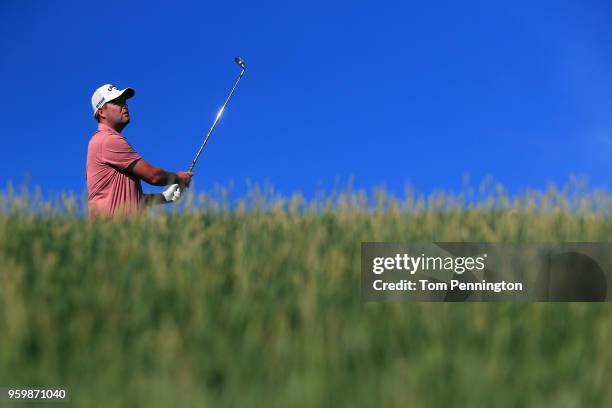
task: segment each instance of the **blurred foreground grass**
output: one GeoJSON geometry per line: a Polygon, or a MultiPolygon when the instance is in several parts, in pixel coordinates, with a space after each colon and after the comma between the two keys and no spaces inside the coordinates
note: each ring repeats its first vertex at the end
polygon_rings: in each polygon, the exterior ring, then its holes
{"type": "Polygon", "coordinates": [[[0,386],[67,386],[71,392],[72,406],[102,407],[229,406],[560,406],[609,406],[612,400],[612,308],[607,304],[456,304],[360,303],[360,241],[428,242],[438,241],[537,242],[610,241],[612,197],[605,190],[574,195],[554,190],[511,198],[500,192],[468,204],[460,197],[438,193],[430,197],[413,196],[400,201],[381,191],[371,197],[361,192],[336,193],[307,203],[298,195],[285,198],[254,191],[231,206],[222,199],[188,197],[176,213],[153,212],[139,219],[92,222],[78,215],[79,202],[70,196],[52,204],[12,190],[0,193],[0,386]]]}

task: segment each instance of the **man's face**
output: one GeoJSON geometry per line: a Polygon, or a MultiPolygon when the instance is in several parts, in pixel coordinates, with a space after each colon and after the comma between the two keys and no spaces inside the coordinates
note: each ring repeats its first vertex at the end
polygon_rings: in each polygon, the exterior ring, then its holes
{"type": "Polygon", "coordinates": [[[130,120],[128,106],[126,99],[122,96],[108,102],[101,108],[101,112],[99,112],[100,117],[105,123],[114,128],[124,128],[128,124],[130,120]]]}

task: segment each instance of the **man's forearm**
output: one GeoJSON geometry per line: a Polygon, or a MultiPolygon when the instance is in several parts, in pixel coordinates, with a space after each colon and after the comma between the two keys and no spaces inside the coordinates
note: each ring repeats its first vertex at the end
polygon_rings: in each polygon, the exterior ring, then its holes
{"type": "Polygon", "coordinates": [[[157,205],[162,204],[166,204],[168,203],[165,198],[161,193],[157,194],[144,194],[143,199],[144,205],[147,206],[157,205]]]}
{"type": "Polygon", "coordinates": [[[180,180],[176,173],[166,171],[160,168],[158,168],[154,178],[150,184],[158,186],[162,186],[167,185],[178,183],[180,180]]]}
{"type": "Polygon", "coordinates": [[[148,183],[149,184],[159,186],[175,184],[188,186],[193,174],[190,172],[170,172],[156,166],[150,164],[141,158],[141,159],[134,161],[126,170],[130,173],[148,183]]]}

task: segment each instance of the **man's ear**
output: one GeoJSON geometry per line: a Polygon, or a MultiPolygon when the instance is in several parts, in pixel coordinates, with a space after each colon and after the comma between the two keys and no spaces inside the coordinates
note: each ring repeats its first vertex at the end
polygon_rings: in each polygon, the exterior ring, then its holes
{"type": "Polygon", "coordinates": [[[106,116],[103,108],[98,108],[97,111],[98,120],[102,119],[103,117],[105,120],[106,116]]]}

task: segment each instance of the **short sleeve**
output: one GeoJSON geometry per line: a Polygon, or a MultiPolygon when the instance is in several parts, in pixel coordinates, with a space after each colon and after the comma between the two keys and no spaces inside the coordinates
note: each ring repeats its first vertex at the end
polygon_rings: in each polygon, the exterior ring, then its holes
{"type": "Polygon", "coordinates": [[[100,153],[100,158],[102,162],[113,166],[121,170],[124,170],[137,160],[141,159],[141,157],[132,147],[123,136],[116,134],[109,134],[104,143],[100,153]]]}

